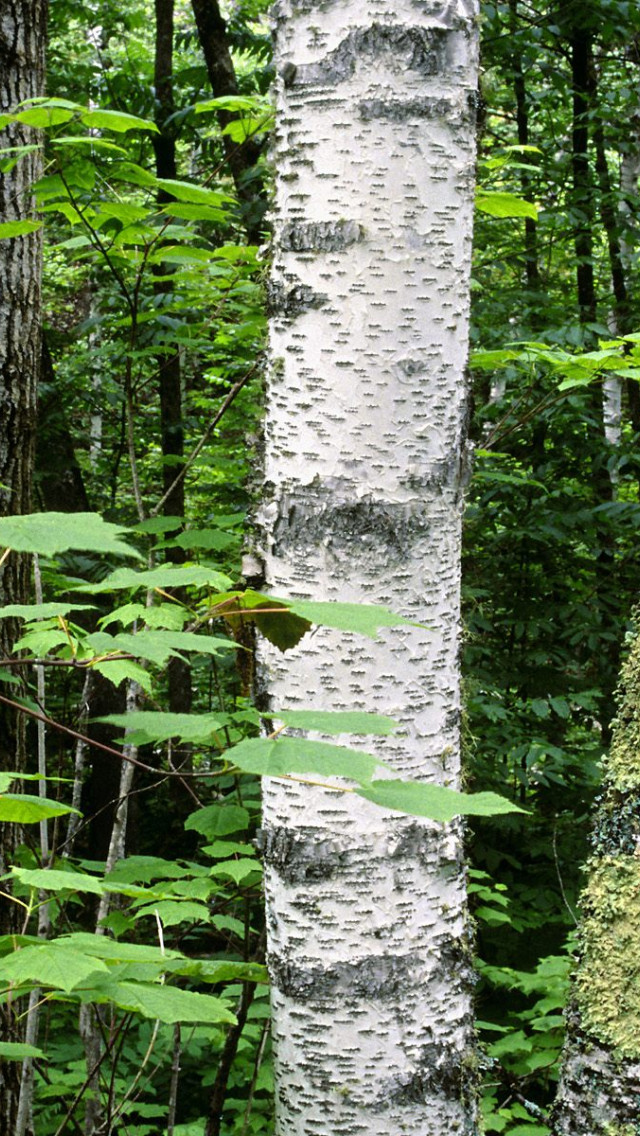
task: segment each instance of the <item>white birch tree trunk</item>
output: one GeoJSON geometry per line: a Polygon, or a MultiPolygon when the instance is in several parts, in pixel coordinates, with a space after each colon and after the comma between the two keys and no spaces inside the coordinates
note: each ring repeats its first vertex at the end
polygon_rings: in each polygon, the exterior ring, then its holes
{"type": "MultiPolygon", "coordinates": [[[[275,9],[277,90],[276,165],[271,341],[265,459],[266,495],[261,517],[267,582],[274,595],[383,604],[428,626],[383,632],[375,643],[347,633],[319,631],[284,657],[269,649],[263,669],[273,708],[369,709],[400,719],[404,733],[375,743],[377,753],[402,776],[459,786],[459,558],[467,408],[466,365],[475,151],[475,96],[477,84],[477,0],[279,0],[275,9]]],[[[265,786],[263,843],[277,1072],[277,1132],[282,1136],[442,1136],[476,1133],[470,1000],[471,962],[460,829],[389,813],[350,795],[272,779],[265,786]]]]}

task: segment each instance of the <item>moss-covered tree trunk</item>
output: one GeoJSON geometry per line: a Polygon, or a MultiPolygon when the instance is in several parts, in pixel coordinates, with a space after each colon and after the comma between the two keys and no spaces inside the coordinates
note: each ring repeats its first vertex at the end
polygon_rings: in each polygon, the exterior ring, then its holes
{"type": "Polygon", "coordinates": [[[586,887],[583,894],[580,956],[567,1017],[568,1035],[563,1058],[562,1074],[551,1127],[555,1136],[639,1136],[640,1124],[640,635],[636,634],[621,673],[617,715],[613,723],[613,739],[605,770],[603,792],[597,813],[586,887]]]}
{"type": "MultiPolygon", "coordinates": [[[[406,0],[281,0],[275,7],[277,109],[271,352],[266,435],[266,497],[263,516],[267,581],[275,594],[357,603],[383,603],[426,625],[384,634],[375,643],[347,633],[318,632],[283,659],[275,651],[264,661],[273,707],[375,710],[400,719],[404,734],[376,743],[376,752],[402,775],[454,786],[459,784],[459,707],[458,654],[460,525],[467,415],[466,365],[475,148],[475,94],[477,86],[477,7],[475,0],[423,3],[406,0]]],[[[460,830],[388,813],[350,795],[272,779],[266,783],[263,834],[277,1076],[277,1132],[282,1136],[459,1136],[476,1132],[468,932],[460,830]]]]}

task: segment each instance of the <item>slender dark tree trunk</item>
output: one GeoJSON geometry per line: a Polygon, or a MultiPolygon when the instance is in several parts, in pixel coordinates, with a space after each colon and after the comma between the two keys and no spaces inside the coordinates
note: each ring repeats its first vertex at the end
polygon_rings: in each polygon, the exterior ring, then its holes
{"type": "Polygon", "coordinates": [[[85,512],[91,509],[82,472],[76,457],[73,437],[67,421],[64,408],[60,403],[59,391],[53,361],[45,336],[42,338],[41,385],[38,409],[38,421],[36,455],[36,500],[45,510],[65,512],[85,512]]]}
{"type": "MultiPolygon", "coordinates": [[[[31,504],[38,378],[40,356],[41,258],[42,245],[40,231],[0,241],[0,516],[30,512],[31,504]]],[[[13,110],[20,101],[43,94],[47,5],[46,0],[0,0],[0,111],[13,110]]],[[[41,152],[33,151],[0,178],[0,216],[3,222],[20,221],[34,217],[30,187],[41,173],[41,152]]],[[[25,760],[24,723],[4,710],[0,712],[0,769],[21,771],[25,760]]],[[[14,1133],[19,1095],[20,1063],[0,1061],[0,1132],[6,1136],[14,1133]]],[[[26,557],[11,554],[0,564],[0,603],[25,601],[29,592],[29,562],[26,557]]],[[[21,834],[14,826],[3,825],[0,838],[0,873],[4,874],[21,834]]],[[[3,1040],[20,1040],[20,1028],[15,1005],[0,1007],[0,1035],[3,1040]]],[[[4,900],[0,907],[0,934],[19,929],[18,906],[4,900]]],[[[13,620],[0,620],[0,657],[10,654],[18,630],[13,620]]],[[[15,146],[34,142],[33,131],[18,124],[5,130],[3,144],[15,146]]]]}
{"type": "Polygon", "coordinates": [[[577,292],[580,321],[584,324],[595,322],[597,310],[593,259],[593,236],[595,220],[594,194],[588,155],[589,123],[593,91],[592,32],[577,23],[571,31],[571,55],[573,103],[572,150],[572,168],[573,182],[572,203],[577,279],[577,292]]]}
{"type": "MultiPolygon", "coordinates": [[[[261,171],[257,164],[263,147],[252,138],[239,145],[226,135],[222,135],[226,160],[231,173],[242,210],[244,226],[251,243],[259,243],[264,225],[263,219],[267,203],[261,171]]],[[[239,94],[235,71],[230,51],[225,21],[222,16],[217,0],[192,0],[193,12],[213,94],[215,98],[239,94]]],[[[221,129],[236,117],[231,111],[219,110],[218,119],[221,129]]]]}
{"type": "MultiPolygon", "coordinates": [[[[509,0],[511,34],[514,39],[514,48],[512,56],[512,70],[516,109],[518,144],[523,147],[530,145],[529,116],[525,77],[520,50],[520,45],[516,37],[519,29],[518,0],[509,0]]],[[[531,292],[538,292],[540,288],[540,278],[538,260],[537,222],[528,216],[525,220],[525,266],[527,286],[531,292]]],[[[521,176],[522,195],[527,200],[531,200],[532,196],[531,178],[526,171],[522,171],[521,176]]]]}
{"type": "MultiPolygon", "coordinates": [[[[176,348],[157,357],[160,399],[161,439],[163,462],[163,494],[166,498],[163,508],[165,516],[185,516],[185,489],[183,476],[176,480],[183,467],[184,447],[182,382],[180,354],[176,348]]],[[[177,175],[176,144],[175,130],[170,120],[175,111],[173,84],[174,0],[155,0],[156,28],[155,70],[156,116],[159,133],[154,138],[157,176],[163,179],[175,179],[177,175]]],[[[192,705],[191,672],[189,663],[173,657],[168,664],[169,708],[173,713],[189,713],[192,705]]],[[[161,265],[154,287],[159,299],[167,299],[173,294],[173,277],[168,265],[161,265]]],[[[167,560],[176,563],[184,562],[185,555],[182,549],[174,547],[167,550],[167,560]]],[[[172,199],[168,192],[160,191],[159,205],[172,199]]],[[[188,758],[188,753],[181,753],[180,759],[188,758]]]]}

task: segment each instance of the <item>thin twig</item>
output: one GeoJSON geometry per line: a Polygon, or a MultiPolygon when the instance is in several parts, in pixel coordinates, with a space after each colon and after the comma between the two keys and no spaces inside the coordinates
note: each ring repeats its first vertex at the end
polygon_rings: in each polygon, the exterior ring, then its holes
{"type": "Polygon", "coordinates": [[[555,867],[558,881],[563,902],[575,925],[578,926],[579,922],[576,915],[568,901],[565,890],[560,867],[557,846],[557,817],[554,822],[552,840],[552,844],[555,867]]]}
{"type": "Polygon", "coordinates": [[[162,508],[208,441],[213,431],[230,405],[255,371],[258,365],[257,361],[242,378],[236,382],[222,404],[220,408],[206,429],[200,440],[185,460],[177,476],[159,501],[150,512],[151,517],[157,516],[162,508]]]}

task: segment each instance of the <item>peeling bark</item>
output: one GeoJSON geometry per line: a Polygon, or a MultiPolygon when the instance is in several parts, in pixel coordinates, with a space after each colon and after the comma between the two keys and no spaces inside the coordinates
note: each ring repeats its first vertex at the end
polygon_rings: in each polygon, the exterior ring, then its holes
{"type": "MultiPolygon", "coordinates": [[[[270,374],[267,411],[264,502],[260,518],[268,585],[275,594],[385,604],[426,626],[382,633],[377,641],[320,630],[284,658],[266,647],[262,673],[274,707],[364,708],[390,714],[402,722],[403,735],[365,743],[402,776],[459,786],[459,691],[458,668],[460,521],[466,466],[468,300],[475,154],[475,106],[477,83],[476,3],[375,0],[280,1],[274,8],[277,85],[276,168],[270,374]]],[[[399,816],[337,791],[270,780],[265,785],[263,835],[277,1077],[277,1132],[282,1136],[389,1136],[445,1136],[476,1133],[470,949],[460,828],[399,816]]]]}

